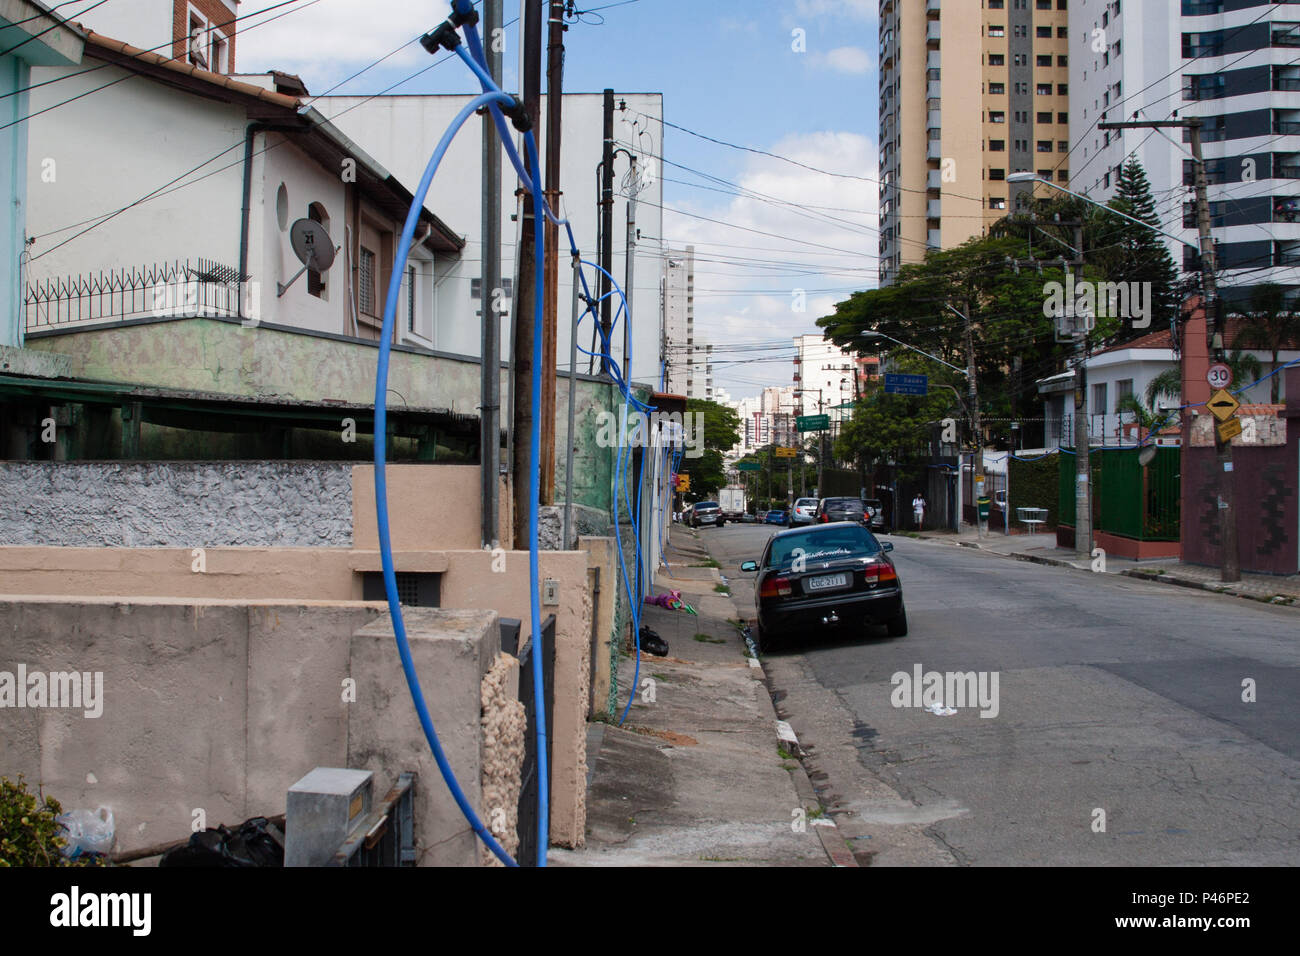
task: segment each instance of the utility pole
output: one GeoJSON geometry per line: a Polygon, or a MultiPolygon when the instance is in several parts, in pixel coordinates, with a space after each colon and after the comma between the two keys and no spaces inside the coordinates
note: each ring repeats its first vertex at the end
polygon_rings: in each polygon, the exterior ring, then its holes
{"type": "MultiPolygon", "coordinates": [[[[606,88],[603,94],[603,142],[601,167],[600,232],[600,265],[604,271],[600,277],[601,317],[600,322],[604,340],[608,341],[612,330],[612,310],[610,277],[612,270],[613,182],[614,138],[613,130],[614,114],[614,90],[606,88]]],[[[608,361],[602,358],[601,371],[606,375],[610,371],[608,361]]]]}
{"type": "MultiPolygon", "coordinates": [[[[481,539],[483,548],[495,548],[499,542],[500,408],[500,316],[495,310],[495,290],[500,286],[501,212],[501,154],[494,120],[490,112],[485,110],[482,120],[482,164],[484,179],[481,211],[482,253],[480,286],[481,322],[480,462],[481,466],[481,539]]],[[[502,22],[502,0],[486,0],[484,7],[484,36],[488,41],[486,54],[490,76],[500,85],[502,75],[502,57],[500,45],[494,41],[502,22]]]]}
{"type": "MultiPolygon", "coordinates": [[[[1194,185],[1202,283],[1202,306],[1205,312],[1210,337],[1209,350],[1215,361],[1222,362],[1225,356],[1224,318],[1217,295],[1217,259],[1212,237],[1207,182],[1202,146],[1202,120],[1196,116],[1177,120],[1098,123],[1098,129],[1149,128],[1176,127],[1188,130],[1194,165],[1194,185]]],[[[1231,440],[1225,442],[1219,437],[1217,427],[1214,431],[1219,489],[1218,498],[1220,536],[1223,550],[1220,580],[1226,583],[1241,581],[1235,506],[1234,466],[1231,440]]]]}
{"type": "MultiPolygon", "coordinates": [[[[532,470],[541,464],[532,460],[529,436],[532,428],[532,376],[543,372],[533,367],[533,336],[543,334],[543,330],[535,328],[534,313],[536,298],[542,291],[535,288],[534,258],[536,254],[532,198],[520,190],[522,226],[518,251],[514,306],[515,314],[513,350],[513,436],[514,537],[516,544],[528,539],[529,490],[532,470]]],[[[542,22],[543,0],[525,0],[523,43],[523,99],[526,112],[536,129],[540,105],[542,22]]],[[[534,183],[534,189],[543,187],[541,183],[534,183]]]]}
{"type": "Polygon", "coordinates": [[[633,288],[636,245],[636,217],[637,195],[639,187],[636,155],[629,154],[631,169],[629,181],[630,185],[626,208],[626,262],[624,292],[630,307],[624,312],[624,352],[623,373],[625,381],[631,382],[632,345],[630,303],[633,296],[633,288]]]}
{"type": "MultiPolygon", "coordinates": [[[[542,503],[549,504],[555,501],[557,333],[558,327],[558,262],[559,228],[548,219],[544,228],[544,278],[545,286],[543,344],[540,496],[542,503]]],[[[559,210],[562,125],[564,49],[563,41],[565,29],[563,0],[548,0],[547,94],[545,144],[545,200],[552,211],[559,210]]]]}

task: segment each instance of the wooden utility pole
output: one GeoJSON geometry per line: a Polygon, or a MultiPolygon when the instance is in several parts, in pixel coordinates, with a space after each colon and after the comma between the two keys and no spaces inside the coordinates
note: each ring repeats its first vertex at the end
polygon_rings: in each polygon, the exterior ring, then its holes
{"type": "MultiPolygon", "coordinates": [[[[534,309],[540,291],[535,288],[535,254],[534,217],[531,195],[521,194],[521,228],[518,250],[514,304],[515,315],[513,349],[513,421],[512,436],[514,447],[512,475],[514,491],[514,537],[517,544],[528,541],[529,490],[532,471],[541,464],[532,460],[530,437],[533,423],[532,388],[533,376],[541,371],[533,367],[534,336],[543,332],[535,328],[534,309]]],[[[543,0],[525,0],[523,43],[523,98],[525,110],[536,129],[540,106],[542,25],[543,0]]],[[[533,188],[540,188],[543,184],[535,183],[533,188]]]]}
{"type": "MultiPolygon", "coordinates": [[[[541,458],[540,491],[542,504],[552,504],[555,498],[556,440],[556,391],[558,304],[558,263],[559,227],[548,219],[545,228],[545,250],[544,275],[546,290],[544,309],[541,423],[541,458]]],[[[547,63],[547,88],[545,150],[545,199],[550,209],[559,215],[564,53],[563,38],[565,30],[563,0],[549,0],[547,63]]]]}
{"type": "MultiPolygon", "coordinates": [[[[1217,293],[1217,264],[1211,229],[1207,182],[1202,146],[1202,119],[1193,117],[1178,120],[1099,123],[1098,129],[1108,129],[1177,127],[1188,130],[1194,165],[1194,185],[1202,283],[1202,304],[1206,314],[1210,356],[1220,363],[1225,357],[1224,320],[1217,293]]],[[[1220,537],[1222,548],[1221,580],[1228,583],[1240,581],[1241,575],[1235,509],[1234,464],[1231,440],[1224,442],[1215,428],[1215,440],[1218,482],[1218,502],[1220,537]]]]}

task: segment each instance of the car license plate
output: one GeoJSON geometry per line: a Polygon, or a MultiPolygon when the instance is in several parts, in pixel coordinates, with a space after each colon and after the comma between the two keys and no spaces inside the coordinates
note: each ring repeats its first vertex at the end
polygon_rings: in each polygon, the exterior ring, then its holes
{"type": "Polygon", "coordinates": [[[806,583],[809,591],[821,591],[849,586],[849,575],[845,573],[831,575],[825,575],[808,579],[806,583]]]}

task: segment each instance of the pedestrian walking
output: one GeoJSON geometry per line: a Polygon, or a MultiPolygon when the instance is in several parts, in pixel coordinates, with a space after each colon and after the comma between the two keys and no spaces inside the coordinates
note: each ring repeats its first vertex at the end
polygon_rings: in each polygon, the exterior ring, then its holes
{"type": "Polygon", "coordinates": [[[912,504],[916,529],[921,530],[924,521],[925,503],[924,498],[917,492],[912,504]]]}

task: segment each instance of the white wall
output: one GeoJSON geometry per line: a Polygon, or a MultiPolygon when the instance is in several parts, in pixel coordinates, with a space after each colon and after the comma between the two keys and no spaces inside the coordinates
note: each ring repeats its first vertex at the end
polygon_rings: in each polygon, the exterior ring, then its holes
{"type": "MultiPolygon", "coordinates": [[[[128,2],[109,2],[93,8],[82,14],[65,10],[59,12],[82,26],[111,38],[122,41],[142,49],[153,50],[165,56],[171,56],[170,45],[173,41],[173,20],[174,0],[128,0],[128,2]],[[158,49],[167,44],[169,49],[158,49]]],[[[82,10],[90,7],[89,3],[79,5],[82,10]]]]}
{"type": "MultiPolygon", "coordinates": [[[[470,298],[470,280],[480,275],[481,119],[472,117],[450,148],[425,204],[456,232],[469,239],[461,260],[441,284],[448,294],[439,302],[438,348],[476,356],[480,349],[479,301],[470,298]]],[[[314,105],[404,183],[414,187],[419,181],[435,147],[452,118],[472,98],[465,95],[416,95],[375,97],[322,97],[314,105]]],[[[583,258],[594,262],[597,256],[597,188],[595,171],[602,154],[602,94],[565,94],[561,212],[571,218],[583,258]]],[[[662,188],[657,176],[653,186],[639,196],[638,226],[643,234],[638,249],[633,307],[633,380],[658,386],[660,323],[659,289],[661,248],[657,237],[662,236],[662,188]]],[[[503,156],[502,276],[515,275],[514,255],[520,224],[511,221],[518,178],[503,156]]],[[[560,368],[568,368],[571,291],[568,246],[561,230],[557,360],[560,368]]],[[[628,164],[619,156],[615,166],[614,243],[614,277],[622,284],[625,273],[624,245],[626,202],[617,189],[628,164]]],[[[658,94],[619,94],[633,111],[661,118],[663,98],[658,94]]],[[[654,152],[662,151],[659,123],[650,122],[654,152]]],[[[580,329],[579,345],[590,346],[590,319],[580,329]]],[[[621,324],[615,335],[615,358],[621,357],[621,324]]],[[[625,141],[628,137],[616,113],[616,136],[625,141]]],[[[503,354],[508,354],[508,333],[503,327],[503,354]]],[[[586,359],[579,354],[579,369],[586,370],[586,359]]],[[[544,135],[539,135],[539,151],[545,151],[544,135]]]]}
{"type": "MultiPolygon", "coordinates": [[[[28,182],[29,186],[28,232],[39,238],[32,248],[31,280],[204,256],[233,267],[238,264],[242,198],[242,146],[247,119],[244,110],[133,77],[29,120],[28,182]],[[47,255],[46,251],[86,227],[75,225],[123,209],[228,148],[228,152],[185,180],[193,184],[139,204],[47,255]],[[46,158],[55,162],[53,182],[43,175],[46,158]]],[[[126,73],[113,65],[30,91],[32,113],[122,78],[126,73]]],[[[34,84],[79,71],[84,67],[33,69],[34,84]]]]}

